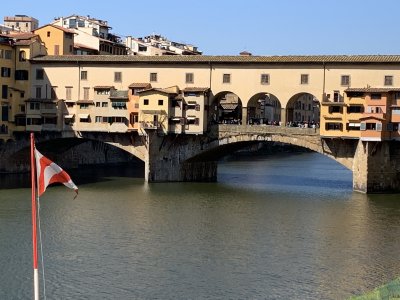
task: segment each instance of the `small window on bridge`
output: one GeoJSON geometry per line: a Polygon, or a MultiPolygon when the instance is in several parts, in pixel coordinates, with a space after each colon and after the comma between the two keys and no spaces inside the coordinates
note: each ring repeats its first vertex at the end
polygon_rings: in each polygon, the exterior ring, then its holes
{"type": "Polygon", "coordinates": [[[265,84],[265,85],[269,84],[269,74],[261,74],[261,84],[265,84]]]}
{"type": "Polygon", "coordinates": [[[342,113],[342,111],[341,106],[330,106],[329,109],[329,113],[342,113]]]}
{"type": "Polygon", "coordinates": [[[339,123],[329,122],[325,124],[325,128],[327,131],[330,130],[342,130],[342,125],[343,127],[342,123],[339,123]]]}
{"type": "Polygon", "coordinates": [[[352,106],[347,107],[347,113],[363,113],[364,111],[364,110],[363,106],[359,105],[361,106],[350,105],[352,106]]]}
{"type": "Polygon", "coordinates": [[[299,82],[303,85],[304,84],[308,84],[309,82],[309,75],[307,74],[301,74],[301,82],[299,82]]]}

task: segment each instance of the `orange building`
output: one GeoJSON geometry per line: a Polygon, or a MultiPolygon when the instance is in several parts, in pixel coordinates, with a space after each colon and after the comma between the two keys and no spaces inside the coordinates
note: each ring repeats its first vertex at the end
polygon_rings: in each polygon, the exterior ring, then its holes
{"type": "Polygon", "coordinates": [[[369,88],[346,88],[344,97],[340,97],[338,101],[323,101],[321,107],[321,136],[326,137],[358,138],[364,141],[379,141],[395,139],[400,139],[399,131],[400,117],[400,88],[369,88]]]}
{"type": "Polygon", "coordinates": [[[46,45],[47,53],[49,55],[72,55],[74,52],[74,33],[72,30],[55,25],[48,24],[37,29],[33,31],[35,34],[39,35],[42,42],[46,45]]]}

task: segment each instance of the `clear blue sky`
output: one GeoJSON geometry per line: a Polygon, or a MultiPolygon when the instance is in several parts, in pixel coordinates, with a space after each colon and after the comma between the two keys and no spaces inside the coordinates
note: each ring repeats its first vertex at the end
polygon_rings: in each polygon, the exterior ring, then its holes
{"type": "Polygon", "coordinates": [[[136,37],[157,33],[175,41],[194,44],[207,55],[236,55],[244,49],[256,55],[305,55],[328,54],[400,54],[400,26],[399,22],[400,0],[200,0],[196,1],[170,0],[139,1],[133,0],[105,1],[80,1],[21,0],[17,1],[1,1],[2,20],[5,15],[25,14],[39,19],[40,26],[51,22],[54,17],[67,16],[72,14],[87,15],[108,21],[113,33],[119,34],[123,37],[129,35],[136,37]]]}

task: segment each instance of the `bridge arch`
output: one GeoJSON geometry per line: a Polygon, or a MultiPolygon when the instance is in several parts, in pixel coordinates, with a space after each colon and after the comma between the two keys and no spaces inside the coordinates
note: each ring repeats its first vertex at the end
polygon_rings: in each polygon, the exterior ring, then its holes
{"type": "Polygon", "coordinates": [[[270,93],[261,92],[252,96],[249,100],[247,104],[247,124],[265,124],[278,125],[281,120],[281,103],[279,99],[274,95],[270,93]]]}
{"type": "Polygon", "coordinates": [[[286,122],[290,124],[305,124],[303,123],[312,124],[319,124],[320,120],[320,102],[315,95],[305,92],[301,92],[292,96],[288,101],[286,107],[286,122]]]}
{"type": "Polygon", "coordinates": [[[277,142],[305,148],[327,156],[341,164],[352,171],[354,152],[357,146],[357,141],[350,140],[336,141],[322,140],[319,135],[319,130],[316,128],[298,128],[278,126],[228,125],[219,125],[219,134],[218,139],[214,140],[203,146],[204,151],[188,159],[188,162],[205,160],[205,162],[222,156],[227,152],[237,150],[253,143],[272,142],[277,142]]]}
{"type": "MultiPolygon", "coordinates": [[[[99,137],[97,133],[83,134],[80,136],[65,136],[55,133],[49,134],[37,134],[35,141],[36,146],[42,153],[66,168],[74,168],[81,164],[100,164],[110,162],[137,160],[145,162],[145,147],[137,137],[133,140],[126,134],[124,139],[121,134],[102,140],[102,133],[99,137]]],[[[4,158],[0,158],[0,170],[7,172],[18,172],[30,170],[30,141],[27,135],[23,136],[19,136],[11,142],[0,145],[0,153],[4,153],[4,158]]]]}
{"type": "Polygon", "coordinates": [[[210,108],[209,113],[209,119],[212,120],[212,123],[227,124],[242,124],[242,101],[238,95],[230,91],[222,91],[214,95],[210,108]]]}

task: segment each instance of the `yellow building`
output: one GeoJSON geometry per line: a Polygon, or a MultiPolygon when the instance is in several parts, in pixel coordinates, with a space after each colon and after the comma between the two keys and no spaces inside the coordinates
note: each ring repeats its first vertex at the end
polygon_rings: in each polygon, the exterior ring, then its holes
{"type": "Polygon", "coordinates": [[[0,125],[0,139],[6,140],[10,138],[11,134],[11,131],[9,127],[10,113],[12,92],[12,88],[14,84],[14,81],[12,75],[15,71],[14,62],[14,55],[13,42],[10,38],[6,36],[0,35],[0,47],[1,85],[1,95],[0,102],[1,106],[0,125]]]}
{"type": "Polygon", "coordinates": [[[55,25],[50,24],[41,27],[33,31],[36,34],[40,36],[41,41],[45,44],[47,51],[47,55],[72,55],[74,50],[74,31],[55,25]]]}
{"type": "Polygon", "coordinates": [[[179,89],[175,86],[170,88],[165,89],[161,89],[153,88],[139,92],[139,121],[141,125],[141,128],[148,129],[157,129],[161,133],[167,134],[169,131],[169,118],[168,120],[170,103],[174,100],[179,93],[179,89]]]}

